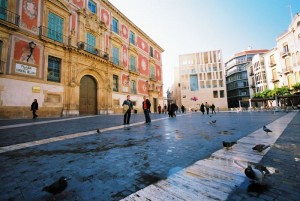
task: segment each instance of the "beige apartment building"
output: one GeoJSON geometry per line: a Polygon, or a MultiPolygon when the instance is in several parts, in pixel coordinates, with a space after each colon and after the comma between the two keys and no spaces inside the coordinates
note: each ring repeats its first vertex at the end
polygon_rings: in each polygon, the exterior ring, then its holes
{"type": "Polygon", "coordinates": [[[214,50],[212,51],[200,52],[196,53],[180,55],[179,58],[179,66],[175,70],[173,93],[175,93],[174,98],[179,106],[184,105],[187,109],[194,110],[198,110],[201,104],[206,102],[210,105],[213,104],[216,106],[216,110],[228,110],[227,101],[225,79],[225,74],[223,61],[222,54],[222,50],[214,50]]]}
{"type": "Polygon", "coordinates": [[[276,47],[271,50],[264,55],[264,61],[266,68],[266,75],[267,79],[268,89],[273,89],[277,87],[287,86],[291,88],[295,84],[300,82],[300,15],[298,12],[294,17],[291,23],[286,31],[276,38],[276,47]]]}
{"type": "Polygon", "coordinates": [[[162,57],[163,49],[119,10],[107,0],[2,0],[0,16],[0,57],[1,61],[0,72],[0,118],[31,118],[30,106],[33,100],[37,98],[39,105],[38,113],[40,117],[68,116],[122,113],[122,104],[127,95],[131,95],[131,99],[134,103],[134,109],[142,111],[143,96],[147,96],[153,104],[152,112],[155,112],[158,104],[163,104],[162,57]]]}

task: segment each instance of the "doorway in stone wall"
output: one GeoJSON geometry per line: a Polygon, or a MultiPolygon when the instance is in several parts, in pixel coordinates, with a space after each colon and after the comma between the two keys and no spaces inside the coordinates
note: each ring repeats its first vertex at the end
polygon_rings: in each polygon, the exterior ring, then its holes
{"type": "Polygon", "coordinates": [[[86,75],[87,76],[83,76],[80,81],[80,94],[79,107],[79,111],[80,115],[92,115],[97,114],[97,85],[95,80],[92,76],[86,75]]]}

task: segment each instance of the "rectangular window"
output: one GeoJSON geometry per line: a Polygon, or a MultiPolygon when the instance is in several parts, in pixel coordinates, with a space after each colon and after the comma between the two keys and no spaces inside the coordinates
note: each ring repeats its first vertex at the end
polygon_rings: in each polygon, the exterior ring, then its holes
{"type": "Polygon", "coordinates": [[[197,75],[190,75],[190,87],[191,91],[197,91],[198,89],[198,79],[197,75]]]}
{"type": "Polygon", "coordinates": [[[118,30],[118,20],[114,18],[112,20],[112,31],[117,34],[119,33],[118,30]]]}
{"type": "Polygon", "coordinates": [[[63,19],[60,17],[50,12],[48,14],[48,32],[47,37],[59,42],[63,42],[63,19]]]}
{"type": "Polygon", "coordinates": [[[95,14],[96,14],[97,6],[95,2],[91,0],[89,0],[88,3],[88,7],[91,12],[95,14]]]}
{"type": "Polygon", "coordinates": [[[213,96],[214,98],[218,98],[218,91],[213,91],[213,96]]]}
{"type": "Polygon", "coordinates": [[[136,72],[136,57],[131,55],[130,58],[130,70],[136,72]]]}
{"type": "Polygon", "coordinates": [[[220,90],[220,98],[224,98],[224,90],[220,90]]]}
{"type": "Polygon", "coordinates": [[[150,45],[150,52],[149,53],[150,57],[153,57],[153,49],[150,45]]]}
{"type": "Polygon", "coordinates": [[[61,59],[55,57],[49,56],[48,59],[48,68],[47,81],[60,82],[60,75],[61,63],[61,59]]]}
{"type": "Polygon", "coordinates": [[[112,52],[113,59],[113,63],[116,65],[119,65],[119,48],[113,47],[112,52]]]}
{"type": "Polygon", "coordinates": [[[134,45],[135,45],[135,32],[134,34],[131,30],[130,32],[130,36],[129,40],[130,38],[130,43],[134,45]]]}
{"type": "Polygon", "coordinates": [[[151,65],[150,68],[150,78],[156,79],[154,78],[156,78],[155,73],[155,67],[151,65]]]}
{"type": "Polygon", "coordinates": [[[137,94],[136,86],[136,82],[137,81],[133,80],[131,82],[131,93],[133,94],[137,94]]]}
{"type": "Polygon", "coordinates": [[[285,53],[288,53],[289,51],[288,44],[284,44],[283,49],[284,54],[285,53]]]}
{"type": "Polygon", "coordinates": [[[119,87],[118,86],[119,80],[117,79],[119,79],[117,75],[113,75],[113,91],[118,92],[119,91],[119,87]]]}
{"type": "Polygon", "coordinates": [[[0,0],[0,12],[1,10],[0,15],[0,19],[5,20],[7,20],[7,10],[6,12],[7,8],[7,1],[9,0],[0,0]]]}
{"type": "Polygon", "coordinates": [[[95,54],[96,37],[93,35],[89,33],[87,33],[86,36],[86,41],[87,45],[86,50],[91,53],[94,54],[95,54]]]}

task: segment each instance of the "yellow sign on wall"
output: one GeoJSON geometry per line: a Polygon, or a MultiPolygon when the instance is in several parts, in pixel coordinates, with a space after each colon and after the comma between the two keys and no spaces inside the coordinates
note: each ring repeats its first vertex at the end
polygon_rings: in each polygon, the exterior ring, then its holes
{"type": "Polygon", "coordinates": [[[35,93],[40,93],[41,87],[39,86],[33,86],[32,88],[32,92],[35,93]]]}

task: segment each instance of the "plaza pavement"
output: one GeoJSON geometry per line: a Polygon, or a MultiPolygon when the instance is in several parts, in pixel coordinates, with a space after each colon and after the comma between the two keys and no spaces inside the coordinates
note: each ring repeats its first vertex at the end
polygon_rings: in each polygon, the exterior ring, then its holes
{"type": "Polygon", "coordinates": [[[114,200],[185,200],[298,200],[300,194],[298,189],[300,185],[300,140],[299,133],[300,117],[299,112],[281,113],[257,113],[249,116],[249,123],[245,122],[241,125],[247,114],[218,114],[212,117],[204,116],[194,113],[176,117],[176,119],[170,119],[166,116],[152,115],[153,121],[151,126],[144,126],[143,115],[133,117],[130,131],[125,131],[116,120],[118,116],[106,116],[106,122],[99,124],[99,120],[95,120],[91,117],[60,119],[16,120],[0,121],[0,143],[1,181],[0,200],[48,200],[52,198],[40,192],[42,186],[51,181],[58,174],[69,174],[72,178],[66,194],[57,196],[57,200],[101,200],[105,201],[114,200]],[[276,171],[272,176],[267,177],[263,185],[258,186],[249,183],[243,172],[244,168],[248,163],[260,163],[276,171]],[[118,141],[116,146],[126,152],[123,148],[130,147],[134,150],[135,157],[142,157],[144,161],[140,164],[141,160],[126,157],[127,163],[123,162],[120,152],[113,153],[106,153],[98,159],[105,157],[110,165],[105,166],[123,173],[119,177],[109,170],[97,166],[105,165],[103,161],[99,164],[89,158],[97,157],[96,152],[111,150],[116,148],[108,145],[115,143],[107,138],[118,141]],[[216,143],[214,139],[223,140],[239,140],[232,150],[224,150],[220,145],[213,147],[207,143],[216,143]],[[257,143],[273,144],[271,148],[262,153],[256,153],[250,148],[257,143]],[[84,153],[86,158],[85,163],[92,167],[80,171],[84,166],[82,162],[69,166],[77,159],[76,155],[84,153]],[[182,146],[175,143],[196,133],[201,136],[202,141],[198,141],[194,137],[185,142],[181,142],[182,146]],[[84,150],[81,143],[92,136],[95,142],[88,145],[90,149],[84,150]],[[146,154],[141,149],[151,149],[160,142],[164,142],[159,149],[146,154]],[[100,148],[90,148],[96,145],[99,140],[103,140],[103,135],[108,141],[100,148]],[[265,123],[274,133],[265,134],[260,127],[265,123]],[[199,127],[206,126],[205,133],[196,126],[194,121],[196,118],[200,118],[199,127]],[[133,172],[125,167],[133,164],[140,167],[133,172]],[[218,119],[216,125],[207,124],[213,118],[218,119]],[[95,131],[98,127],[102,133],[95,137],[95,131]],[[106,176],[99,172],[95,180],[95,170],[105,172],[106,176]],[[109,160],[107,155],[112,155],[115,159],[113,163],[109,160]],[[121,144],[120,141],[130,141],[129,146],[121,144]],[[203,143],[204,147],[197,149],[197,143],[203,143]],[[48,122],[62,123],[56,126],[48,122]],[[160,153],[167,153],[168,157],[161,156],[160,153]],[[76,146],[76,151],[70,150],[72,146],[76,146]],[[78,192],[84,185],[88,188],[78,192]],[[150,135],[141,137],[141,132],[150,135]],[[182,124],[183,120],[192,122],[187,123],[182,124]],[[180,146],[181,150],[176,150],[176,146],[180,146]],[[48,164],[57,160],[57,164],[48,164]],[[39,170],[38,165],[46,169],[39,170]],[[162,140],[161,136],[165,136],[166,141],[162,140]],[[132,176],[139,182],[133,181],[132,176]],[[139,140],[132,140],[138,136],[139,140]],[[65,157],[56,157],[63,154],[65,157]],[[219,131],[217,135],[211,134],[219,131]],[[170,160],[170,153],[172,158],[178,158],[170,160]],[[160,139],[150,143],[154,139],[160,139]],[[145,173],[137,177],[141,172],[145,173]],[[104,192],[113,190],[116,192],[104,192]],[[119,181],[114,184],[113,180],[119,181]],[[255,117],[257,121],[255,126],[255,117]],[[43,132],[42,136],[38,134],[43,132]]]}

